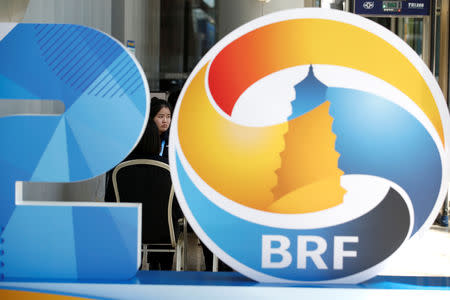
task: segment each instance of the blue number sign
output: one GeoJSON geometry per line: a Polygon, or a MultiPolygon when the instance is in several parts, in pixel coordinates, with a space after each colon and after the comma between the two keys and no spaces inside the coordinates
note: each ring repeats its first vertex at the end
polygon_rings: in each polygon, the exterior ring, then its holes
{"type": "Polygon", "coordinates": [[[60,115],[11,115],[0,117],[0,275],[2,279],[16,278],[99,279],[124,279],[134,276],[139,264],[140,228],[140,206],[136,204],[122,205],[99,203],[67,203],[21,202],[14,187],[22,181],[45,182],[71,182],[89,179],[104,173],[115,166],[130,152],[142,134],[148,113],[149,93],[144,73],[136,62],[118,42],[101,32],[83,26],[54,24],[20,24],[0,23],[0,101],[58,100],[64,103],[65,111],[60,115]]]}

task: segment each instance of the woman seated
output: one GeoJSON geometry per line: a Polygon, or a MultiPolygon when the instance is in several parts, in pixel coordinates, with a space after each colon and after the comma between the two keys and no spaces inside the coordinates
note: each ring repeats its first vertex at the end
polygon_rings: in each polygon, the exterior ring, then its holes
{"type": "MultiPolygon", "coordinates": [[[[154,97],[151,101],[150,117],[143,135],[137,145],[124,161],[135,159],[152,159],[167,163],[168,163],[168,152],[169,130],[171,122],[171,106],[167,101],[154,97]]],[[[106,175],[105,202],[116,202],[111,176],[113,170],[110,170],[106,175]]]]}
{"type": "MultiPolygon", "coordinates": [[[[168,143],[169,131],[171,120],[171,108],[168,102],[154,97],[151,102],[150,116],[145,130],[139,142],[133,150],[124,161],[139,159],[150,159],[168,163],[168,143]]],[[[150,263],[151,269],[155,269],[168,270],[172,269],[173,254],[169,253],[153,253],[147,258],[150,263]]],[[[179,229],[177,220],[182,217],[182,212],[175,198],[174,197],[172,212],[173,222],[176,238],[179,234],[179,229]]],[[[146,218],[145,208],[144,210],[142,223],[143,227],[143,233],[150,228],[164,228],[163,224],[153,224],[154,219],[150,219],[146,218]]],[[[112,184],[112,180],[108,180],[107,191],[105,201],[116,201],[112,184]]],[[[160,209],[164,209],[168,205],[159,203],[160,209]]],[[[111,179],[111,170],[108,174],[108,178],[111,179]]],[[[128,200],[121,197],[122,203],[128,200]]],[[[138,196],[133,198],[139,198],[143,196],[142,193],[138,196]]],[[[158,237],[160,232],[154,232],[158,237]]],[[[142,205],[149,205],[146,202],[142,205]]],[[[154,193],[158,194],[157,189],[154,193]]],[[[148,199],[144,197],[143,199],[148,199]]]]}

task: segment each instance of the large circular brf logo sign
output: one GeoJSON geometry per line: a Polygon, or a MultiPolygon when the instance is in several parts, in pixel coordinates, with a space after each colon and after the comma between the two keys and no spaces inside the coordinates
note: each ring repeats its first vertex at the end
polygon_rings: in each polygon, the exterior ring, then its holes
{"type": "Polygon", "coordinates": [[[189,222],[202,241],[222,260],[232,268],[255,280],[268,282],[351,283],[363,281],[377,274],[390,256],[406,241],[430,225],[442,204],[448,185],[448,160],[449,118],[445,101],[434,78],[423,62],[410,47],[388,30],[367,19],[351,14],[332,10],[302,9],[281,12],[257,19],[239,28],[220,41],[199,63],[187,81],[176,108],[171,136],[170,162],[177,198],[189,222]]]}

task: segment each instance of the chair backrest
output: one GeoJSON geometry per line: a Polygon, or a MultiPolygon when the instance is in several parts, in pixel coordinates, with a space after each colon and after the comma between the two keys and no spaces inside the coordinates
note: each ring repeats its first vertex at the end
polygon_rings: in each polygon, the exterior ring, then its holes
{"type": "Polygon", "coordinates": [[[170,176],[170,169],[168,165],[159,161],[147,159],[136,159],[121,163],[115,168],[112,174],[112,179],[117,202],[137,202],[142,203],[143,210],[142,215],[142,244],[169,244],[174,248],[176,244],[172,216],[172,211],[174,192],[170,176]]]}

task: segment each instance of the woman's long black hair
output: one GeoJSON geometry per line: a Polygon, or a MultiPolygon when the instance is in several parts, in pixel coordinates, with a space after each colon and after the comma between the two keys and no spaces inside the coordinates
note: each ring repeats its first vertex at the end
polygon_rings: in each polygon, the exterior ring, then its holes
{"type": "Polygon", "coordinates": [[[169,102],[158,98],[157,97],[153,97],[151,100],[150,116],[150,120],[153,120],[160,110],[165,107],[169,109],[172,114],[172,108],[169,102]]]}

